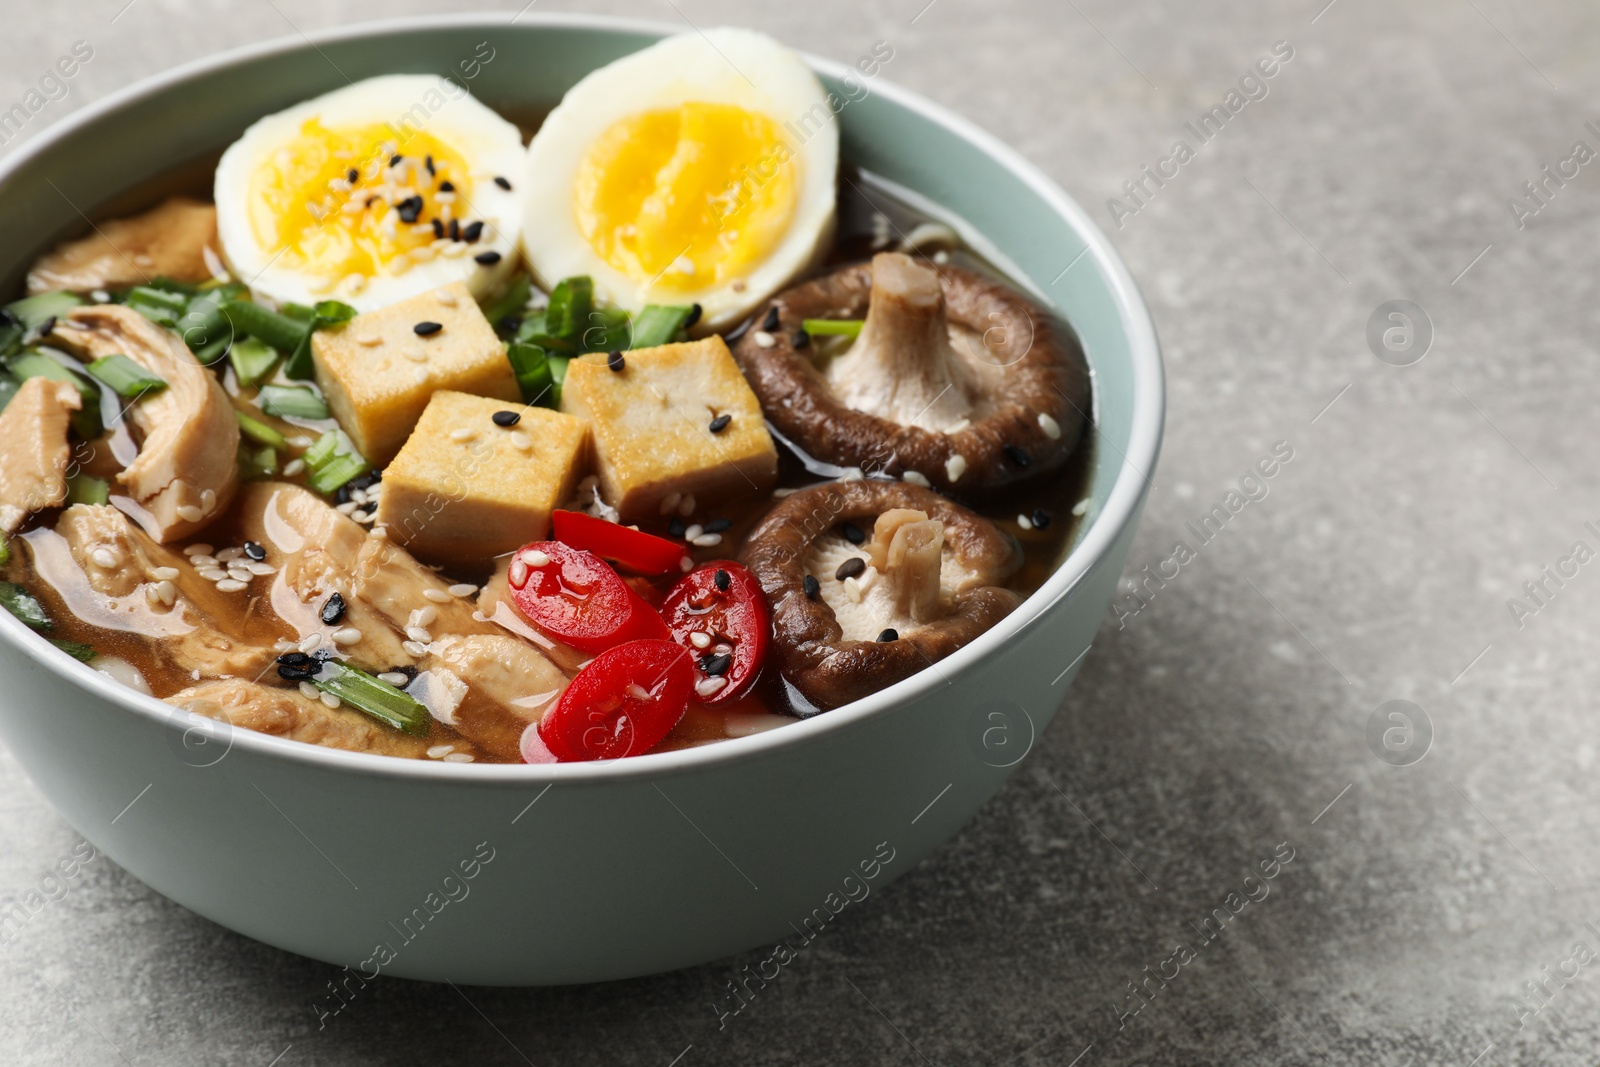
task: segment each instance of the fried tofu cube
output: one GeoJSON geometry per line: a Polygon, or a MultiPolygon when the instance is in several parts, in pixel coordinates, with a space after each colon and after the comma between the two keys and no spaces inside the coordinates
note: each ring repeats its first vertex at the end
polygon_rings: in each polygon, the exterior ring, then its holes
{"type": "Polygon", "coordinates": [[[622,370],[612,370],[604,353],[572,360],[562,390],[562,409],[588,420],[593,436],[597,468],[605,501],[618,509],[622,523],[633,523],[659,515],[692,495],[696,509],[771,490],[777,479],[777,453],[757,400],[720,336],[624,352],[622,370]]]}
{"type": "Polygon", "coordinates": [[[585,421],[559,412],[450,391],[435,392],[410,436],[384,472],[378,521],[386,526],[389,538],[426,562],[487,571],[493,557],[547,536],[551,512],[572,497],[587,462],[589,430],[585,421]],[[493,420],[496,412],[514,411],[521,417],[515,425],[502,427],[493,420]]]}
{"type": "Polygon", "coordinates": [[[449,390],[520,403],[520,391],[503,346],[464,283],[457,282],[354,318],[343,326],[320,331],[311,340],[316,376],[333,413],[367,460],[382,468],[397,454],[436,391],[449,390]]]}

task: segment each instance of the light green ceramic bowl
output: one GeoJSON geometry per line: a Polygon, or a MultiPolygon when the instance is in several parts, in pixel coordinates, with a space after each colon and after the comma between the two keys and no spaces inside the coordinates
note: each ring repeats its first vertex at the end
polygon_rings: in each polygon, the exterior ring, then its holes
{"type": "MultiPolygon", "coordinates": [[[[602,764],[503,767],[402,761],[307,746],[246,731],[195,730],[172,707],[119,686],[40,641],[9,615],[0,614],[0,731],[30,775],[80,832],[143,882],[208,918],[274,946],[363,971],[462,983],[550,984],[610,979],[680,967],[811,932],[848,898],[898,877],[958,830],[997,788],[1052,718],[1108,606],[1157,456],[1163,417],[1162,370],[1153,326],[1128,272],[1084,211],[1030,164],[974,126],[879,78],[841,113],[845,158],[938,202],[973,225],[1076,329],[1095,372],[1097,439],[1091,518],[1052,577],[1010,618],[937,666],[857,703],[775,731],[705,747],[602,764]]],[[[368,25],[238,50],[148,80],[78,112],[0,163],[0,281],[14,286],[33,256],[180,163],[219,151],[261,114],[380,72],[449,72],[487,40],[496,54],[470,86],[488,104],[519,109],[552,105],[579,77],[675,28],[529,13],[515,23],[488,17],[417,19],[368,25]]],[[[817,59],[818,74],[836,88],[847,68],[817,59]]]]}

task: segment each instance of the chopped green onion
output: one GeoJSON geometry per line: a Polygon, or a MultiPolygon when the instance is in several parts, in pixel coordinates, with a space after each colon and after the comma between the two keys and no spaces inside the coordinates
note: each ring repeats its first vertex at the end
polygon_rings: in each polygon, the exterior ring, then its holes
{"type": "Polygon", "coordinates": [[[485,316],[492,326],[498,329],[503,320],[522,311],[526,305],[531,295],[531,286],[529,278],[524,274],[518,274],[502,294],[483,309],[485,316]]]}
{"type": "Polygon", "coordinates": [[[551,368],[548,354],[539,345],[514,341],[508,346],[507,355],[520,387],[525,402],[555,408],[559,402],[559,394],[551,368]]]}
{"type": "Polygon", "coordinates": [[[299,343],[292,351],[284,367],[284,372],[287,377],[295,379],[309,379],[314,375],[314,369],[311,349],[312,337],[317,331],[329,326],[341,325],[353,319],[357,313],[353,307],[336,301],[322,301],[315,305],[314,312],[299,343]]]}
{"type": "Polygon", "coordinates": [[[176,325],[184,340],[200,362],[208,365],[215,362],[225,354],[233,338],[234,330],[223,309],[226,304],[237,295],[232,286],[201,293],[187,303],[185,312],[176,325]]]}
{"type": "Polygon", "coordinates": [[[678,306],[646,305],[634,320],[630,348],[643,348],[654,347],[672,342],[683,328],[692,312],[692,307],[678,306]]]}
{"type": "Polygon", "coordinates": [[[237,466],[240,478],[245,481],[257,481],[270,479],[278,473],[278,458],[276,450],[269,445],[255,450],[242,441],[239,448],[237,458],[237,466]]]}
{"type": "Polygon", "coordinates": [[[10,559],[10,548],[8,538],[2,533],[0,533],[0,567],[6,566],[10,559]]]}
{"type": "Polygon", "coordinates": [[[165,380],[152,374],[127,356],[120,354],[112,354],[93,361],[87,366],[87,371],[125,399],[136,399],[148,392],[160,392],[169,386],[165,380]]]}
{"type": "Polygon", "coordinates": [[[184,294],[170,292],[146,286],[138,286],[128,291],[123,301],[124,305],[139,312],[153,322],[164,327],[175,327],[188,308],[188,299],[184,294]]]}
{"type": "Polygon", "coordinates": [[[105,432],[101,420],[100,391],[94,381],[70,369],[64,364],[38,351],[27,350],[7,361],[10,371],[20,382],[35,377],[72,384],[78,391],[83,401],[81,409],[73,413],[70,420],[73,431],[83,441],[95,441],[105,432]]]}
{"type": "Polygon", "coordinates": [[[574,354],[578,350],[572,341],[553,336],[546,328],[546,317],[544,308],[529,314],[517,331],[514,340],[537,345],[550,353],[574,354]]]}
{"type": "Polygon", "coordinates": [[[247,337],[233,342],[228,354],[239,385],[247,388],[257,386],[270,375],[279,358],[278,351],[257,338],[247,337]]]}
{"type": "Polygon", "coordinates": [[[163,292],[182,295],[186,297],[191,296],[200,291],[196,285],[184,282],[165,276],[159,276],[147,283],[148,288],[163,292]]]}
{"type": "Polygon", "coordinates": [[[287,449],[288,443],[285,437],[274,428],[236,409],[235,413],[242,435],[260,444],[277,449],[287,449]]]}
{"type": "Polygon", "coordinates": [[[335,660],[327,660],[310,680],[321,691],[334,695],[344,702],[392,727],[416,736],[427,735],[430,715],[426,707],[406,693],[361,670],[335,660]]]}
{"type": "Polygon", "coordinates": [[[342,486],[351,480],[371,470],[371,466],[361,455],[341,454],[314,468],[308,464],[307,485],[315,491],[327,495],[333,494],[342,486]]]}
{"type": "Polygon", "coordinates": [[[306,325],[247,300],[235,299],[222,306],[223,313],[238,332],[252,336],[280,351],[293,352],[299,345],[306,332],[306,325]]]}
{"type": "Polygon", "coordinates": [[[110,503],[110,484],[103,479],[79,473],[67,478],[67,504],[89,504],[102,505],[110,503]]]}
{"type": "Polygon", "coordinates": [[[809,334],[821,336],[839,336],[854,337],[858,336],[865,321],[858,320],[804,319],[803,324],[804,330],[809,334]]]}
{"type": "Polygon", "coordinates": [[[38,327],[51,318],[62,316],[84,303],[81,298],[70,292],[57,291],[45,293],[19,300],[5,306],[5,310],[20,321],[26,329],[30,330],[38,327]]]}
{"type": "Polygon", "coordinates": [[[287,302],[280,306],[280,313],[293,320],[304,323],[310,322],[315,315],[315,311],[312,307],[292,302],[287,302]]]}
{"type": "Polygon", "coordinates": [[[545,329],[553,336],[572,342],[577,342],[580,334],[590,323],[589,317],[593,307],[593,291],[592,280],[587,276],[581,275],[565,279],[557,284],[551,294],[549,303],[545,311],[545,329]]]}
{"type": "Polygon", "coordinates": [[[98,656],[97,650],[86,644],[59,639],[51,639],[50,643],[70,656],[84,663],[89,663],[98,656]]]}
{"type": "Polygon", "coordinates": [[[19,585],[9,582],[0,582],[0,607],[3,607],[31,628],[42,631],[47,631],[53,629],[53,624],[39,601],[19,585]]]}
{"type": "Polygon", "coordinates": [[[280,417],[290,416],[309,419],[325,419],[329,417],[329,411],[323,398],[305,387],[265,385],[260,388],[257,398],[257,404],[267,414],[280,417]]]}
{"type": "Polygon", "coordinates": [[[609,351],[634,347],[631,343],[630,316],[622,309],[596,308],[588,312],[587,321],[579,339],[579,347],[586,352],[609,351]]]}
{"type": "Polygon", "coordinates": [[[330,430],[321,435],[303,454],[301,458],[305,461],[308,467],[312,467],[324,464],[333,458],[340,444],[340,438],[338,432],[330,430]]]}

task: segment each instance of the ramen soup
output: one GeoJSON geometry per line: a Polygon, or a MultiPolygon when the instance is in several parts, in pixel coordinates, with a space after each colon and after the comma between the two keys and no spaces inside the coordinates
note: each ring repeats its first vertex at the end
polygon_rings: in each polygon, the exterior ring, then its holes
{"type": "Polygon", "coordinates": [[[314,745],[461,763],[611,759],[748,735],[847,704],[930,667],[1011,613],[1060,559],[1087,507],[1089,373],[1073,333],[957,235],[965,228],[915,197],[840,161],[834,101],[795,55],[754,32],[720,30],[668,39],[591,74],[526,131],[442,78],[373,78],[259,120],[218,158],[184,168],[128,201],[134,210],[44,254],[0,322],[0,520],[4,605],[64,655],[192,714],[314,745]]]}

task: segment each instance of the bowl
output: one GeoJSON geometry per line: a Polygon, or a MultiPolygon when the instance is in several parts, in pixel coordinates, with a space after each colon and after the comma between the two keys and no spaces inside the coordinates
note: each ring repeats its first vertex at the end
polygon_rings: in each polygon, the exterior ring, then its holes
{"type": "MultiPolygon", "coordinates": [[[[856,703],[764,734],[609,763],[523,766],[415,762],[319,748],[195,718],[70,660],[0,611],[0,733],[46,796],[91,843],[150,887],[210,920],[270,945],[353,970],[346,983],[381,974],[469,984],[574,984],[661,972],[788,940],[793,951],[845,909],[909,870],[964,825],[1021,760],[1060,705],[1114,593],[1158,452],[1165,401],[1154,326],[1127,270],[1085,211],[1031,165],[977,127],[884,80],[820,58],[807,60],[840,98],[844,157],[935,202],[969,222],[1007,269],[1058,309],[1077,331],[1096,375],[1091,512],[1052,577],[1009,618],[938,665],[856,703]]],[[[187,161],[213,157],[257,117],[363,77],[392,72],[456,72],[489,43],[468,88],[492,106],[525,110],[550,106],[583,74],[678,28],[576,16],[407,18],[248,47],[178,68],[81,109],[0,163],[0,285],[11,292],[35,254],[86,228],[86,219],[137,207],[138,190],[187,161]]]]}

